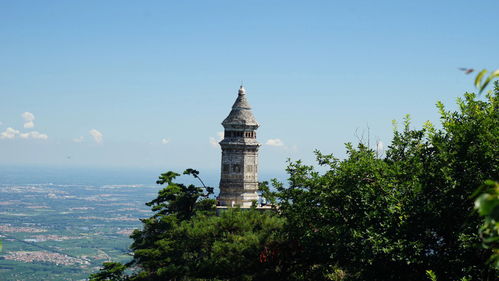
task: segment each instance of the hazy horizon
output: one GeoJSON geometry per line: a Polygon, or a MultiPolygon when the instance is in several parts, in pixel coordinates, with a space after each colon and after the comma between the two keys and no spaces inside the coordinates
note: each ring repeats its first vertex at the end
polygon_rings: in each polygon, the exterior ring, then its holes
{"type": "MultiPolygon", "coordinates": [[[[184,169],[164,169],[123,167],[92,167],[88,166],[72,167],[53,165],[0,165],[0,184],[14,185],[19,184],[51,184],[92,185],[96,186],[107,185],[156,185],[156,181],[161,173],[171,170],[181,174],[184,169]]],[[[198,169],[200,172],[200,176],[207,185],[218,189],[220,174],[220,170],[208,170],[198,169]]],[[[259,174],[259,181],[268,181],[273,178],[285,182],[287,177],[285,171],[267,171],[259,174]]],[[[179,181],[186,183],[192,183],[199,185],[198,181],[188,176],[180,176],[179,181]]]]}

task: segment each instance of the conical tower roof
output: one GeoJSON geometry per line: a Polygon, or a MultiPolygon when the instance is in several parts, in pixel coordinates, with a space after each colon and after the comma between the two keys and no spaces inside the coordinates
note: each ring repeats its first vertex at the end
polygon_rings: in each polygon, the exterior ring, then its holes
{"type": "Polygon", "coordinates": [[[246,92],[243,86],[241,86],[238,92],[238,96],[232,107],[232,110],[222,123],[224,127],[232,125],[240,126],[241,125],[250,126],[254,126],[258,127],[258,124],[251,110],[251,107],[246,97],[246,92]]]}

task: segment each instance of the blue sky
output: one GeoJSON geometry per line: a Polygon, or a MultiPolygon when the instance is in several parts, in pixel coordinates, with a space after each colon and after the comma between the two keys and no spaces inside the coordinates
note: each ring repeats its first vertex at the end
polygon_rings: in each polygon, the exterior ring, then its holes
{"type": "Polygon", "coordinates": [[[369,128],[371,142],[382,141],[385,147],[390,141],[393,119],[401,120],[405,114],[411,114],[415,128],[427,120],[439,122],[435,104],[438,99],[454,109],[455,98],[472,89],[472,75],[466,76],[456,68],[465,67],[496,69],[499,61],[497,27],[499,23],[499,1],[213,1],[0,1],[0,132],[5,134],[0,141],[0,165],[41,165],[178,169],[189,167],[214,171],[219,169],[220,149],[211,144],[223,129],[220,124],[229,112],[242,79],[260,125],[258,140],[264,144],[261,149],[260,166],[263,173],[283,170],[287,157],[312,163],[314,149],[344,157],[344,142],[357,142],[357,136],[369,128]]]}

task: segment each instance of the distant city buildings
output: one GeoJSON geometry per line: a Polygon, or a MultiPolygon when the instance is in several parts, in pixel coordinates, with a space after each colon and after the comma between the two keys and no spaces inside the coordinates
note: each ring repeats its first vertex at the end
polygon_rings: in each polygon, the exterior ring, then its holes
{"type": "Polygon", "coordinates": [[[71,257],[63,254],[44,251],[19,251],[15,252],[9,252],[2,258],[6,260],[11,260],[24,262],[28,263],[37,262],[46,262],[53,263],[59,265],[72,265],[76,264],[85,265],[90,265],[90,262],[87,260],[71,257]]]}

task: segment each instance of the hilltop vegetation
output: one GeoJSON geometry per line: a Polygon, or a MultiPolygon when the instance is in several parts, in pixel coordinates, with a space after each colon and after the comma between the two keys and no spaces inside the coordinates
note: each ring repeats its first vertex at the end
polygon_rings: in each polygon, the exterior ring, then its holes
{"type": "MultiPolygon", "coordinates": [[[[173,181],[178,174],[170,172],[162,174],[158,183],[166,185],[155,200],[148,203],[154,213],[151,218],[143,220],[143,229],[133,232],[133,261],[127,264],[106,263],[101,271],[91,276],[91,280],[378,280],[427,280],[427,272],[441,280],[497,280],[498,267],[489,259],[497,247],[497,234],[482,228],[483,220],[474,209],[474,191],[487,180],[498,181],[499,153],[499,86],[496,81],[495,89],[482,98],[468,93],[458,100],[459,109],[455,112],[447,111],[441,103],[437,104],[441,117],[440,130],[427,122],[422,129],[413,129],[408,117],[400,130],[395,128],[392,142],[382,157],[373,149],[363,143],[346,145],[348,156],[343,160],[317,152],[317,164],[326,168],[326,172],[320,173],[315,169],[298,161],[289,163],[287,170],[289,177],[288,186],[272,180],[272,190],[267,182],[260,187],[269,202],[279,205],[278,210],[266,212],[233,209],[216,216],[214,200],[210,199],[211,188],[182,185],[173,181]],[[490,238],[484,248],[481,233],[490,238]]],[[[497,227],[494,217],[499,210],[497,203],[480,212],[491,216],[487,222],[497,227]]],[[[186,173],[198,177],[197,171],[187,169],[186,173]]]]}

